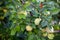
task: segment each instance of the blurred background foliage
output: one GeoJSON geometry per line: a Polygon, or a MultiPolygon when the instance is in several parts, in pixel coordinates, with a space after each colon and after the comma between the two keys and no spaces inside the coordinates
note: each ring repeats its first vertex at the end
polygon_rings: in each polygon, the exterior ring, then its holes
{"type": "Polygon", "coordinates": [[[0,0],[0,40],[60,40],[60,0],[0,0]]]}

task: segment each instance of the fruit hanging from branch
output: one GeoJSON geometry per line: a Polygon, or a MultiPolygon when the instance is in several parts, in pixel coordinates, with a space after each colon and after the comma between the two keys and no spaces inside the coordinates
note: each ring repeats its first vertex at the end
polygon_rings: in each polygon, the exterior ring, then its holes
{"type": "Polygon", "coordinates": [[[29,31],[27,32],[32,31],[33,28],[29,25],[26,26],[26,31],[29,31]]]}
{"type": "Polygon", "coordinates": [[[43,3],[41,1],[40,6],[40,8],[43,8],[43,3]]]}
{"type": "Polygon", "coordinates": [[[34,25],[39,25],[39,24],[41,20],[41,18],[36,18],[34,22],[36,24],[34,25]]]}

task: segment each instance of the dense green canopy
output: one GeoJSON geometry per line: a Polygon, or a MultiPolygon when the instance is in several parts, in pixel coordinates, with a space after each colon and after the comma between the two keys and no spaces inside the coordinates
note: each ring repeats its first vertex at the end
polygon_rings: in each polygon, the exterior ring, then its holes
{"type": "Polygon", "coordinates": [[[51,39],[51,40],[56,40],[58,38],[58,40],[60,39],[58,37],[60,37],[60,36],[58,36],[58,35],[60,35],[60,34],[58,34],[60,32],[60,1],[59,0],[0,0],[0,40],[50,40],[51,39]],[[58,37],[56,37],[57,35],[58,37]],[[55,39],[55,38],[57,38],[55,39]]]}

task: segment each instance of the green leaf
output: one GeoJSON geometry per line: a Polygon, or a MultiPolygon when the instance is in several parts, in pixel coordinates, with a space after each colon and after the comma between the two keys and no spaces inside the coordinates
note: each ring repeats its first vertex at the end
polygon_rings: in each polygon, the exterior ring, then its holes
{"type": "Polygon", "coordinates": [[[54,15],[59,13],[58,12],[60,11],[60,9],[55,8],[55,9],[52,10],[52,14],[54,15]]]}
{"type": "Polygon", "coordinates": [[[33,10],[31,11],[34,17],[38,17],[38,12],[35,10],[33,10]]]}
{"type": "Polygon", "coordinates": [[[16,35],[14,34],[18,31],[19,33],[20,29],[20,26],[16,26],[16,27],[11,29],[11,35],[16,35]]]}
{"type": "Polygon", "coordinates": [[[35,9],[31,6],[29,6],[26,8],[27,11],[31,11],[35,9]]]}
{"type": "Polygon", "coordinates": [[[44,27],[48,25],[48,22],[44,20],[41,22],[42,27],[44,27]]]}
{"type": "Polygon", "coordinates": [[[15,35],[16,31],[17,30],[13,29],[11,31],[11,35],[15,35]]]}
{"type": "Polygon", "coordinates": [[[25,25],[21,25],[21,31],[24,31],[25,29],[25,25]]]}
{"type": "Polygon", "coordinates": [[[44,2],[46,0],[35,0],[38,2],[44,2]]]}
{"type": "Polygon", "coordinates": [[[32,2],[36,2],[36,0],[32,0],[32,2]]]}
{"type": "Polygon", "coordinates": [[[37,35],[35,35],[35,36],[37,40],[41,40],[39,36],[37,35]]]}
{"type": "Polygon", "coordinates": [[[34,35],[30,35],[28,38],[28,40],[34,40],[34,35]]]}
{"type": "Polygon", "coordinates": [[[16,26],[15,29],[15,30],[19,32],[20,30],[20,26],[16,26]]]}
{"type": "Polygon", "coordinates": [[[42,37],[41,39],[43,40],[47,40],[46,39],[42,37]]]}
{"type": "Polygon", "coordinates": [[[17,18],[21,19],[25,19],[26,17],[26,16],[22,14],[17,16],[19,17],[17,18]]]}

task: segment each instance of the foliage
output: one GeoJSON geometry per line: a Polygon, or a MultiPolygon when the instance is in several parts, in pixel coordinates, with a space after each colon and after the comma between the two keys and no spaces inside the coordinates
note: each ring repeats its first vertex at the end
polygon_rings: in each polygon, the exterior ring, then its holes
{"type": "Polygon", "coordinates": [[[0,7],[1,5],[0,10],[0,36],[1,40],[15,40],[13,39],[18,40],[40,40],[53,39],[54,38],[54,34],[53,33],[55,32],[54,29],[57,30],[59,30],[60,28],[59,27],[60,25],[58,21],[59,21],[58,17],[53,15],[57,15],[59,13],[60,9],[59,10],[60,6],[59,4],[60,4],[59,2],[55,2],[54,0],[53,1],[49,0],[3,0],[1,1],[0,2],[0,7]]]}

